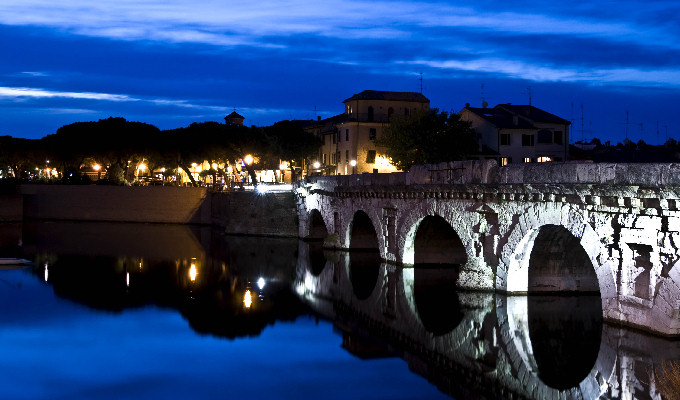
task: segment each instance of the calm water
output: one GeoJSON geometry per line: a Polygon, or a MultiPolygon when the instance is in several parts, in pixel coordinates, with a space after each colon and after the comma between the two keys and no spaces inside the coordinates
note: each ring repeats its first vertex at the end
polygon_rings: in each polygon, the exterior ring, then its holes
{"type": "Polygon", "coordinates": [[[452,288],[456,270],[429,268],[402,269],[382,263],[372,254],[331,253],[295,240],[229,237],[207,228],[143,224],[31,223],[0,225],[0,257],[22,256],[35,262],[30,268],[0,271],[0,294],[3,306],[0,313],[0,399],[297,398],[360,399],[515,398],[551,398],[555,390],[569,393],[577,391],[585,398],[662,398],[653,371],[663,360],[680,359],[680,344],[603,324],[598,297],[507,297],[490,294],[457,292],[452,288]]]}

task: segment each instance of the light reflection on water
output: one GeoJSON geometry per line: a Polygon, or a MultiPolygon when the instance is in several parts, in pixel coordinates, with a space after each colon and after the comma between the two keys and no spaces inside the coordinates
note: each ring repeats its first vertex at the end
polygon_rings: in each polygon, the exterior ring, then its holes
{"type": "Polygon", "coordinates": [[[530,296],[526,297],[455,291],[459,265],[421,265],[416,268],[400,268],[383,263],[370,252],[350,253],[325,251],[318,246],[292,240],[224,236],[210,229],[160,225],[32,223],[21,226],[0,226],[0,255],[24,256],[35,261],[32,268],[0,272],[0,300],[13,306],[0,311],[0,371],[1,398],[215,398],[245,396],[276,398],[490,398],[555,398],[555,392],[566,398],[660,398],[649,371],[663,360],[680,358],[680,343],[602,324],[599,297],[530,296]],[[250,307],[244,302],[250,292],[250,307]]]}
{"type": "Polygon", "coordinates": [[[335,332],[331,322],[316,318],[291,289],[299,252],[297,240],[227,237],[209,229],[158,225],[31,223],[22,226],[0,227],[0,236],[8,246],[0,249],[14,252],[5,256],[23,256],[34,261],[33,266],[22,270],[0,271],[0,301],[5,305],[0,311],[0,399],[49,399],[248,398],[421,398],[446,397],[419,376],[411,373],[404,362],[396,357],[363,362],[342,348],[342,336],[335,332]],[[251,292],[251,307],[244,307],[244,295],[251,292]]]}

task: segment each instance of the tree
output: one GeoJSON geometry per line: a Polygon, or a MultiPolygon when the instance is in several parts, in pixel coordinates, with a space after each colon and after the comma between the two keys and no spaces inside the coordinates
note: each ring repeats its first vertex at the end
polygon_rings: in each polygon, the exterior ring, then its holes
{"type": "Polygon", "coordinates": [[[476,135],[469,122],[461,120],[459,115],[454,113],[440,112],[436,107],[410,117],[394,118],[375,142],[377,146],[384,147],[383,152],[391,159],[393,164],[401,170],[408,171],[411,166],[418,164],[429,164],[449,161],[462,160],[475,153],[477,149],[476,135]]]}
{"type": "MultiPolygon", "coordinates": [[[[294,167],[296,161],[300,161],[317,152],[322,145],[322,141],[312,133],[306,131],[295,121],[284,120],[280,121],[269,127],[265,128],[265,133],[269,146],[269,153],[283,160],[290,162],[292,175],[291,180],[296,180],[294,167]]],[[[298,165],[302,165],[301,161],[298,165]]]]}

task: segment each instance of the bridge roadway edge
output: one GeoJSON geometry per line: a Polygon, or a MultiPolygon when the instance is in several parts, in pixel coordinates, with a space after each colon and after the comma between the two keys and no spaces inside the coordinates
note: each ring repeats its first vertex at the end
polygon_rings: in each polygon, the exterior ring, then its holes
{"type": "Polygon", "coordinates": [[[464,244],[468,258],[460,287],[514,293],[525,292],[530,256],[519,247],[522,241],[531,242],[544,226],[557,226],[565,229],[579,241],[595,269],[603,302],[603,315],[606,320],[667,336],[680,336],[680,271],[676,264],[680,256],[676,243],[680,240],[680,166],[673,164],[579,164],[569,163],[499,168],[494,162],[467,161],[415,167],[407,173],[312,177],[298,183],[295,188],[300,218],[299,237],[310,237],[309,215],[316,210],[321,216],[327,232],[327,247],[346,249],[350,247],[352,219],[357,211],[364,211],[372,221],[379,244],[381,258],[387,262],[408,266],[413,263],[413,237],[421,220],[427,215],[440,215],[455,229],[464,244]],[[497,257],[497,266],[488,260],[497,257]]]}

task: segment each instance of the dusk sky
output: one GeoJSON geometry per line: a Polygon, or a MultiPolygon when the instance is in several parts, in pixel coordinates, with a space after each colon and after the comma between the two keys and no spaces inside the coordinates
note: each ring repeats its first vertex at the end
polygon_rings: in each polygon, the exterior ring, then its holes
{"type": "Polygon", "coordinates": [[[1,0],[0,11],[0,135],[37,138],[53,133],[64,124],[118,116],[168,129],[203,121],[220,121],[235,108],[248,125],[268,125],[283,119],[325,118],[344,112],[341,101],[363,90],[420,91],[420,72],[425,95],[441,110],[458,112],[468,102],[479,107],[483,98],[492,106],[500,103],[529,104],[530,93],[532,104],[574,122],[572,139],[597,137],[614,142],[623,141],[628,127],[628,138],[654,144],[669,137],[680,138],[680,4],[676,0],[559,2],[479,0],[475,2],[350,0],[233,2],[225,0],[1,0]]]}

